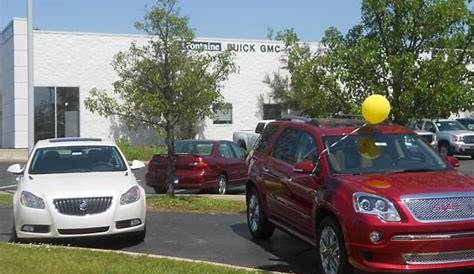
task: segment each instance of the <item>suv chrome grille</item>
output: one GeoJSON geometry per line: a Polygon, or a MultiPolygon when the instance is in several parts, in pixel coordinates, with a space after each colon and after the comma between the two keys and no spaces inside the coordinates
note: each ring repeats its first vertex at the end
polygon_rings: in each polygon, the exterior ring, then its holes
{"type": "Polygon", "coordinates": [[[77,198],[59,199],[55,199],[53,202],[56,208],[61,214],[81,216],[93,214],[97,214],[106,211],[110,206],[112,201],[112,197],[93,197],[89,198],[77,198]]]}
{"type": "Polygon", "coordinates": [[[469,136],[464,136],[463,139],[464,143],[473,144],[474,144],[474,135],[467,135],[469,136]]]}
{"type": "Polygon", "coordinates": [[[463,262],[467,262],[474,261],[474,250],[465,250],[463,251],[446,252],[430,253],[423,253],[407,254],[403,254],[403,257],[406,264],[417,265],[440,264],[456,263],[463,262]]]}
{"type": "Polygon", "coordinates": [[[457,221],[474,220],[474,193],[469,192],[465,193],[446,193],[422,195],[403,196],[402,201],[416,220],[423,223],[427,223],[449,221],[457,221]]]}

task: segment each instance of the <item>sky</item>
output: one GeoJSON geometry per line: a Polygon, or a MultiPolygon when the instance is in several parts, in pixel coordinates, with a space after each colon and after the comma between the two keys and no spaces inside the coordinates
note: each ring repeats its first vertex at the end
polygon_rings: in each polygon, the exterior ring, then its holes
{"type": "MultiPolygon", "coordinates": [[[[255,39],[265,39],[269,28],[280,30],[287,28],[294,28],[303,41],[319,41],[328,27],[333,26],[344,32],[360,21],[360,0],[178,0],[182,15],[190,16],[190,25],[199,37],[228,38],[255,39]]],[[[141,21],[147,8],[154,4],[155,0],[34,0],[34,27],[45,30],[95,32],[118,33],[138,33],[133,26],[135,21],[141,21]]],[[[0,25],[2,29],[14,17],[26,17],[26,0],[0,0],[0,25]]]]}

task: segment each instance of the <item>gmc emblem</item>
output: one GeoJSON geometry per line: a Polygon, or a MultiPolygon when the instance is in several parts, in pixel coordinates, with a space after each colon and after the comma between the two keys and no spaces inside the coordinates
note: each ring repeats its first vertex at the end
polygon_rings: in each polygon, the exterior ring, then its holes
{"type": "Polygon", "coordinates": [[[436,213],[443,212],[450,212],[457,211],[461,209],[461,207],[459,204],[455,203],[441,203],[443,204],[434,205],[432,208],[432,212],[436,213]]]}

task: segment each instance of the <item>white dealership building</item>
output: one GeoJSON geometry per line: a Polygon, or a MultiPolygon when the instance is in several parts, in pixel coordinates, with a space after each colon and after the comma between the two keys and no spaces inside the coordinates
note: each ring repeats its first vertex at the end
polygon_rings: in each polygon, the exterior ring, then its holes
{"type": "MultiPolygon", "coordinates": [[[[156,143],[160,141],[150,132],[129,132],[117,119],[101,117],[88,111],[83,103],[92,88],[112,90],[112,83],[118,78],[111,65],[114,55],[120,51],[127,50],[132,42],[145,43],[147,38],[141,35],[131,35],[34,30],[34,47],[35,139],[70,136],[118,138],[127,137],[133,143],[156,143]]],[[[235,52],[235,62],[239,69],[238,73],[234,74],[224,84],[222,93],[227,106],[226,111],[222,111],[215,120],[208,119],[202,123],[199,138],[214,139],[231,139],[233,131],[253,128],[259,120],[276,118],[282,113],[278,105],[272,103],[269,97],[270,88],[263,82],[265,75],[280,71],[284,45],[280,42],[267,40],[251,40],[198,38],[189,47],[201,47],[208,51],[221,51],[228,48],[235,52]]],[[[27,20],[22,18],[15,18],[1,31],[0,46],[0,142],[2,148],[26,148],[28,144],[28,105],[27,20]]],[[[318,47],[317,43],[309,43],[311,47],[318,47]]]]}

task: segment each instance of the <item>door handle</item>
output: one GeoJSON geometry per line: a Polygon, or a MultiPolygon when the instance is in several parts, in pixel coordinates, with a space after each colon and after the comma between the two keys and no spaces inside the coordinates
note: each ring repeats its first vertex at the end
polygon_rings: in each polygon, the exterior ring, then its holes
{"type": "Polygon", "coordinates": [[[268,173],[269,171],[269,169],[265,167],[262,168],[263,171],[268,173]]]}
{"type": "Polygon", "coordinates": [[[292,183],[293,181],[293,179],[289,177],[280,177],[281,182],[285,183],[289,184],[287,183],[292,183]]]}

